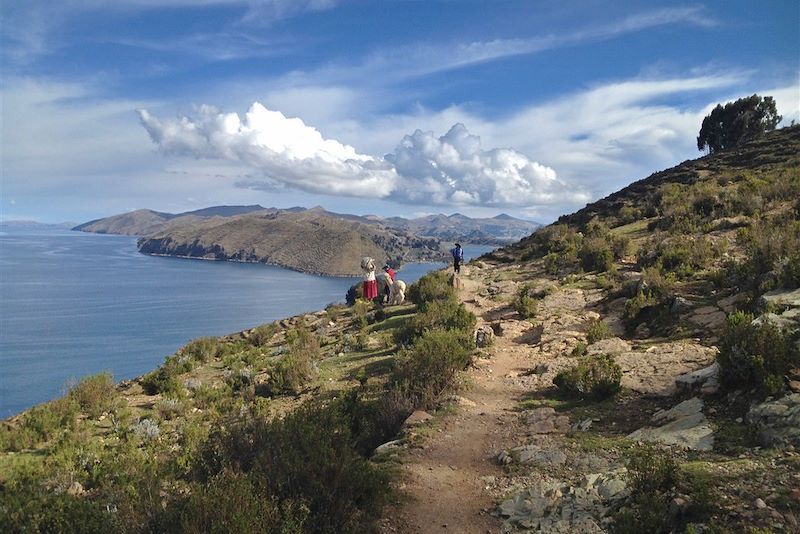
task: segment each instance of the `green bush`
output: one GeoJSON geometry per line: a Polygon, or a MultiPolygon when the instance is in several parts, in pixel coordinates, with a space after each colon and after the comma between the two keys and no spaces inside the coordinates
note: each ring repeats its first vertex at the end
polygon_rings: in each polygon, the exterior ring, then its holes
{"type": "Polygon", "coordinates": [[[351,422],[341,403],[335,402],[329,405],[305,404],[282,419],[260,420],[216,433],[207,443],[195,473],[201,483],[207,483],[227,469],[243,472],[262,498],[269,498],[283,510],[290,509],[289,518],[303,525],[303,533],[355,533],[371,531],[389,494],[388,475],[356,452],[350,428],[351,422]]]}
{"type": "Polygon", "coordinates": [[[605,355],[583,357],[575,367],[558,373],[553,381],[562,393],[570,397],[587,399],[600,400],[616,395],[620,390],[620,383],[622,375],[621,369],[611,356],[605,355]]]}
{"type": "Polygon", "coordinates": [[[271,394],[291,393],[295,394],[302,390],[306,383],[316,375],[313,361],[307,353],[291,353],[284,356],[274,365],[270,371],[270,377],[268,383],[268,388],[271,394]]]}
{"type": "Polygon", "coordinates": [[[428,332],[438,330],[459,330],[467,338],[471,336],[476,324],[476,317],[466,309],[464,305],[453,299],[447,299],[429,303],[420,311],[402,328],[396,334],[395,339],[397,343],[407,345],[428,332]]]}
{"type": "Polygon", "coordinates": [[[36,446],[57,436],[65,430],[75,428],[79,407],[78,402],[67,396],[33,407],[25,412],[17,424],[5,422],[0,427],[0,450],[7,451],[18,451],[36,446]]]}
{"type": "Polygon", "coordinates": [[[512,302],[512,305],[517,313],[524,319],[532,318],[536,315],[538,308],[538,301],[534,295],[533,286],[529,284],[524,284],[519,287],[515,296],[512,302]]]}
{"type": "Polygon", "coordinates": [[[760,324],[753,324],[753,316],[745,312],[734,312],[728,316],[726,326],[720,342],[720,350],[717,359],[720,365],[720,378],[723,385],[731,389],[739,387],[756,387],[764,394],[777,394],[783,387],[783,376],[791,367],[800,364],[800,353],[791,334],[783,331],[770,321],[766,321],[760,324]]]}
{"type": "Polygon", "coordinates": [[[105,503],[63,493],[57,493],[40,485],[33,481],[27,480],[12,484],[0,484],[0,527],[4,532],[19,532],[64,534],[81,533],[113,532],[118,531],[112,514],[106,508],[105,503]]]}
{"type": "Polygon", "coordinates": [[[587,331],[587,343],[590,345],[598,341],[612,337],[612,333],[610,328],[606,322],[598,319],[590,321],[587,331]]]}
{"type": "Polygon", "coordinates": [[[627,480],[631,495],[625,507],[617,511],[614,517],[613,531],[622,534],[639,534],[644,532],[656,534],[667,534],[675,531],[679,532],[683,529],[674,530],[676,526],[669,508],[673,493],[673,489],[678,479],[677,465],[671,455],[648,444],[632,449],[626,454],[627,480]]]}
{"type": "Polygon", "coordinates": [[[213,337],[202,337],[191,341],[179,351],[180,355],[188,357],[202,363],[206,362],[210,359],[218,357],[221,351],[221,345],[218,339],[213,337]]]}
{"type": "Polygon", "coordinates": [[[68,396],[72,399],[79,405],[80,409],[90,417],[95,418],[105,412],[111,411],[115,404],[118,396],[116,386],[110,373],[105,372],[83,378],[69,390],[68,396]]]}
{"type": "Polygon", "coordinates": [[[449,281],[448,274],[443,271],[436,271],[425,275],[408,288],[407,298],[415,304],[422,310],[431,303],[447,300],[453,300],[457,298],[454,290],[449,281]]]}
{"type": "Polygon", "coordinates": [[[164,364],[163,366],[145,375],[140,380],[140,384],[147,395],[155,395],[161,393],[179,394],[182,388],[177,378],[178,373],[178,368],[164,364]]]}
{"type": "Polygon", "coordinates": [[[183,532],[225,534],[234,532],[241,533],[269,532],[279,534],[301,534],[306,531],[304,525],[308,517],[308,511],[303,505],[296,505],[288,500],[280,503],[253,483],[246,474],[225,469],[206,484],[193,486],[194,491],[180,511],[180,525],[183,532]]]}
{"type": "Polygon", "coordinates": [[[582,245],[578,254],[580,259],[581,265],[584,271],[594,271],[603,272],[608,271],[613,266],[614,254],[606,238],[602,237],[593,237],[584,240],[582,245]]]}
{"type": "Polygon", "coordinates": [[[640,291],[634,296],[626,301],[623,314],[623,319],[629,324],[634,323],[637,319],[641,311],[646,308],[655,306],[658,304],[658,300],[646,291],[640,291]]]}
{"type": "Polygon", "coordinates": [[[274,323],[268,323],[260,325],[253,329],[253,330],[248,338],[248,341],[251,345],[259,347],[267,344],[277,332],[278,328],[274,323]]]}
{"type": "Polygon", "coordinates": [[[468,366],[472,358],[470,349],[471,339],[470,333],[460,330],[432,330],[426,332],[416,340],[411,348],[402,350],[397,357],[391,379],[393,386],[402,391],[414,402],[415,406],[429,407],[435,405],[442,393],[454,385],[457,374],[468,366]]]}

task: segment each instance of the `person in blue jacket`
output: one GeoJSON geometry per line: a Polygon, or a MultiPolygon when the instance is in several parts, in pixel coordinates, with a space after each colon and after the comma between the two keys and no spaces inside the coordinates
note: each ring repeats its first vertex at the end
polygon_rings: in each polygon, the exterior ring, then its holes
{"type": "Polygon", "coordinates": [[[464,258],[464,253],[463,249],[459,243],[455,243],[455,248],[451,249],[451,253],[453,257],[454,267],[454,272],[459,275],[460,272],[460,267],[463,262],[464,258]]]}

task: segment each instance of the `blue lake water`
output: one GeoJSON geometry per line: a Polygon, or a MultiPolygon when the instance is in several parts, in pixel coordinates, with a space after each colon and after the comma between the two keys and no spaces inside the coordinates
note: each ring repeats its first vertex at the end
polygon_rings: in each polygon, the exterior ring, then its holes
{"type": "MultiPolygon", "coordinates": [[[[37,231],[0,232],[0,417],[6,417],[61,394],[67,380],[107,370],[118,380],[136,377],[160,365],[165,357],[194,337],[223,335],[277,319],[323,308],[327,303],[343,301],[346,290],[358,279],[314,276],[272,266],[145,256],[137,252],[135,237],[92,234],[59,230],[37,231]]],[[[409,283],[444,264],[407,264],[397,276],[409,283]]],[[[465,247],[466,259],[485,253],[492,247],[465,247]]]]}

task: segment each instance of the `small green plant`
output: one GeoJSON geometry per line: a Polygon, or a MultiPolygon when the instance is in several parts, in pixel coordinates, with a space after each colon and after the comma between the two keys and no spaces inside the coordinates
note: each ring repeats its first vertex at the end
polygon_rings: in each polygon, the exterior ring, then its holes
{"type": "Polygon", "coordinates": [[[573,349],[570,354],[573,357],[579,357],[584,356],[587,352],[587,343],[579,342],[573,349]]]}
{"type": "Polygon", "coordinates": [[[474,330],[477,318],[460,303],[453,299],[431,302],[421,311],[416,314],[412,320],[408,322],[406,326],[398,331],[395,337],[397,342],[401,344],[409,344],[426,333],[435,330],[456,330],[463,333],[462,337],[469,338],[474,330]]]}
{"type": "Polygon", "coordinates": [[[610,355],[598,355],[583,357],[575,367],[558,373],[553,381],[560,391],[568,397],[597,400],[602,400],[616,395],[620,390],[620,383],[622,375],[621,369],[610,355]]]}
{"type": "Polygon", "coordinates": [[[81,410],[92,418],[96,418],[104,412],[111,411],[115,404],[118,394],[113,379],[110,373],[101,373],[99,374],[85,377],[76,384],[70,388],[68,396],[78,404],[81,410]]]}
{"type": "Polygon", "coordinates": [[[358,322],[359,328],[365,328],[368,326],[368,322],[367,315],[370,309],[370,303],[367,301],[362,299],[358,299],[355,303],[353,307],[354,313],[356,318],[358,322]]]}
{"type": "Polygon", "coordinates": [[[273,337],[277,332],[278,329],[276,324],[272,323],[269,323],[260,325],[253,329],[247,341],[254,346],[259,347],[266,345],[273,337]]]}
{"type": "Polygon", "coordinates": [[[800,353],[791,334],[782,330],[771,321],[753,324],[753,315],[739,311],[728,315],[725,331],[720,342],[720,350],[717,360],[720,365],[720,378],[723,385],[729,388],[755,386],[764,394],[777,394],[783,387],[783,376],[791,367],[800,364],[800,353]]]}
{"type": "Polygon", "coordinates": [[[538,301],[534,295],[534,289],[532,285],[528,284],[524,284],[519,287],[512,303],[515,310],[521,317],[526,319],[534,317],[538,310],[538,301]]]}
{"type": "Polygon", "coordinates": [[[631,491],[631,497],[627,505],[615,513],[614,532],[626,534],[637,534],[645,532],[659,534],[672,532],[674,527],[669,509],[673,489],[677,481],[678,472],[676,463],[667,451],[659,450],[650,444],[631,449],[626,456],[628,486],[631,491]]]}
{"type": "Polygon", "coordinates": [[[221,351],[221,346],[219,340],[213,337],[202,337],[191,341],[179,351],[180,356],[188,357],[202,363],[206,362],[210,359],[218,357],[221,351]]]}
{"type": "Polygon", "coordinates": [[[436,403],[443,392],[454,384],[457,373],[464,370],[471,361],[471,351],[467,348],[471,340],[466,332],[458,330],[433,330],[424,333],[411,348],[403,350],[398,354],[391,380],[395,388],[404,391],[409,398],[413,399],[416,406],[430,407],[436,403]]]}
{"type": "Polygon", "coordinates": [[[447,300],[456,300],[456,294],[449,282],[447,273],[442,271],[437,271],[425,275],[408,288],[407,298],[419,307],[420,310],[424,311],[425,307],[431,303],[447,300]]]}
{"type": "Polygon", "coordinates": [[[584,240],[581,248],[578,254],[584,271],[594,271],[603,272],[608,271],[612,267],[614,259],[614,253],[606,239],[602,237],[593,237],[584,240]]]}
{"type": "Polygon", "coordinates": [[[158,401],[155,406],[156,411],[162,420],[170,420],[183,414],[185,410],[185,406],[180,398],[168,397],[158,401]]]}
{"type": "Polygon", "coordinates": [[[611,329],[607,323],[599,319],[590,321],[587,331],[587,343],[590,345],[598,341],[612,337],[611,329]]]}

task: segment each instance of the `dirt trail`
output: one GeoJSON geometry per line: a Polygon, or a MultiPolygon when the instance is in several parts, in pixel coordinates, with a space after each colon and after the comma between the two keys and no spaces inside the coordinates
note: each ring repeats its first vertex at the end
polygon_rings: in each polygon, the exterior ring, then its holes
{"type": "MultiPolygon", "coordinates": [[[[536,364],[525,349],[510,336],[497,337],[494,344],[487,350],[489,358],[478,360],[475,367],[468,372],[470,386],[462,393],[463,397],[455,414],[444,417],[434,434],[423,442],[422,448],[412,448],[403,454],[400,491],[408,497],[399,510],[395,510],[384,526],[384,532],[423,533],[436,532],[483,533],[500,531],[500,522],[489,514],[494,504],[483,477],[500,476],[503,470],[495,460],[497,453],[505,448],[518,445],[520,418],[516,409],[522,395],[528,391],[512,379],[536,364]]],[[[483,316],[495,317],[506,304],[486,300],[477,294],[484,285],[479,273],[464,270],[460,298],[478,318],[478,328],[484,324],[483,316]]]]}

